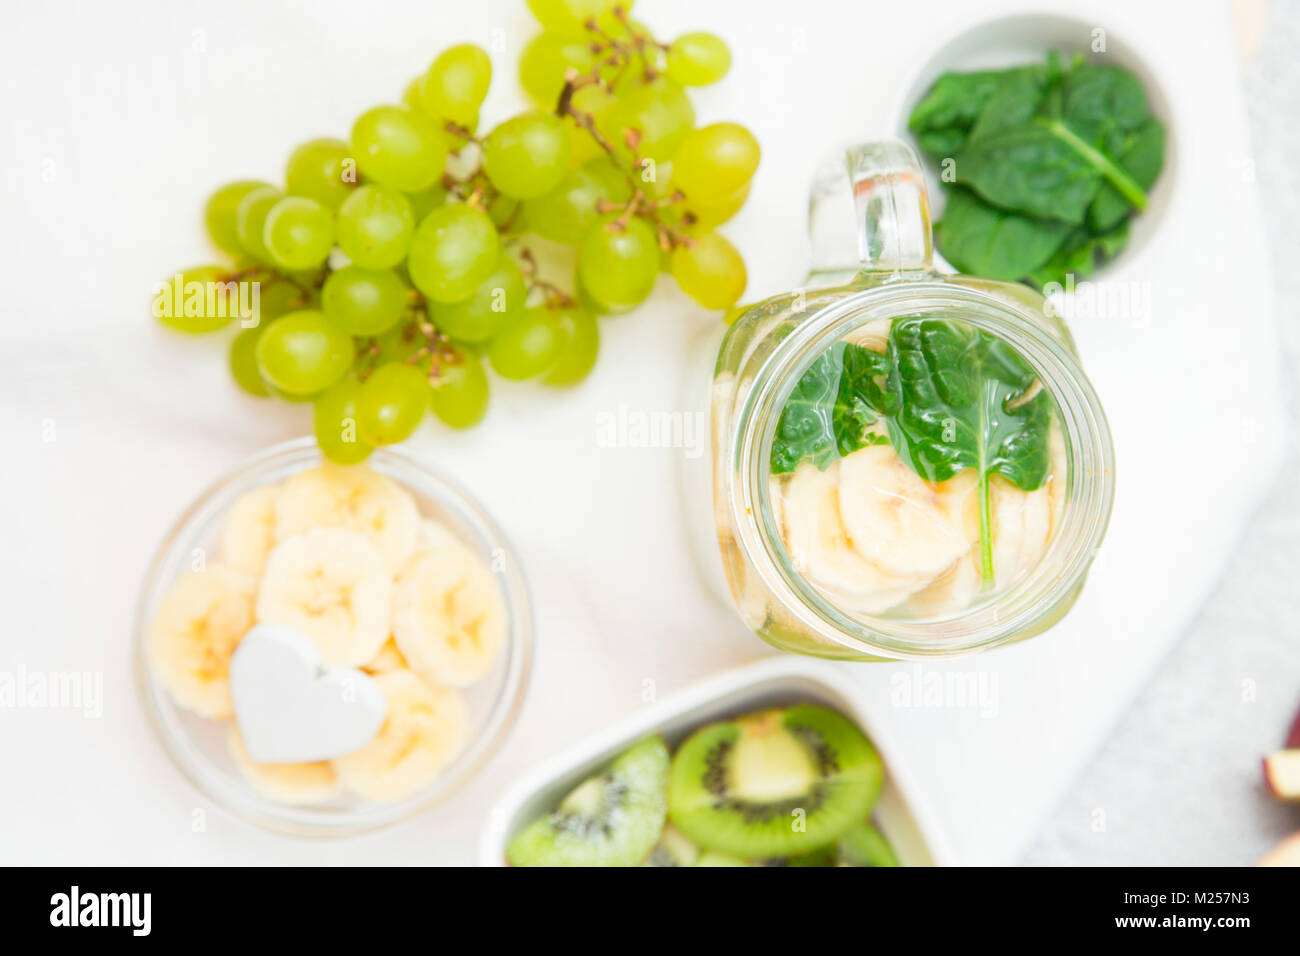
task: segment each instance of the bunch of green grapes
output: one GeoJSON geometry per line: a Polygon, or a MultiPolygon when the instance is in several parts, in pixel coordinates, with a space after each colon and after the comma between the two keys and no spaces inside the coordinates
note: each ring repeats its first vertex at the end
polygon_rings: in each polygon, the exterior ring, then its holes
{"type": "Polygon", "coordinates": [[[631,310],[649,296],[660,272],[669,272],[688,295],[709,309],[731,310],[747,285],[744,262],[733,245],[714,229],[742,207],[759,160],[759,145],[745,127],[725,122],[697,128],[685,88],[717,82],[730,68],[730,51],[719,37],[693,32],[663,44],[627,15],[631,0],[527,0],[545,30],[522,51],[519,78],[540,109],[519,113],[480,135],[478,116],[492,77],[491,59],[481,47],[463,43],[443,51],[406,89],[400,105],[377,106],[358,117],[348,139],[316,139],[300,145],[288,158],[283,187],[249,179],[226,184],[212,194],[205,208],[206,231],[233,264],[196,267],[159,286],[153,310],[161,321],[184,332],[212,332],[243,316],[229,353],[232,377],[248,393],[313,404],[315,436],[327,457],[346,464],[364,460],[376,446],[400,442],[412,434],[429,411],[451,427],[470,428],[485,416],[490,390],[487,368],[503,378],[567,386],[586,378],[600,346],[597,316],[631,310]],[[571,282],[544,279],[529,243],[536,236],[571,250],[571,282]],[[254,315],[240,310],[248,284],[259,291],[254,315]]]}

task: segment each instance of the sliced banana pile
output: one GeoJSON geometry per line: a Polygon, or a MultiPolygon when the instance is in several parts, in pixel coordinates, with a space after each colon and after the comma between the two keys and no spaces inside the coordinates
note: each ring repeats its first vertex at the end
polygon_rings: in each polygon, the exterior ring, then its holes
{"type": "Polygon", "coordinates": [[[472,732],[463,690],[491,674],[504,646],[508,623],[501,591],[489,566],[441,523],[421,516],[414,498],[393,480],[364,466],[325,465],[246,493],[229,508],[220,541],[221,560],[184,574],[161,602],[149,629],[148,655],[153,672],[178,705],[208,719],[232,718],[229,678],[230,657],[246,633],[259,622],[291,626],[313,639],[326,666],[359,667],[373,676],[387,702],[387,718],[376,736],[361,749],[331,761],[300,764],[256,764],[249,758],[233,721],[228,736],[231,755],[252,786],[267,798],[286,804],[322,803],[348,793],[364,800],[395,801],[426,788],[466,745],[472,732]]]}
{"type": "MultiPolygon", "coordinates": [[[[773,480],[771,495],[784,542],[796,570],[838,607],[850,613],[873,615],[899,610],[918,617],[940,616],[966,610],[981,592],[978,498],[975,473],[969,469],[938,485],[921,479],[888,445],[870,445],[834,462],[824,471],[807,462],[789,476],[773,480]]],[[[1064,443],[1053,434],[1052,478],[1034,492],[1023,492],[997,474],[990,478],[990,527],[994,551],[995,589],[1002,589],[1034,567],[1044,555],[1064,499],[1066,466],[1064,443]]]]}

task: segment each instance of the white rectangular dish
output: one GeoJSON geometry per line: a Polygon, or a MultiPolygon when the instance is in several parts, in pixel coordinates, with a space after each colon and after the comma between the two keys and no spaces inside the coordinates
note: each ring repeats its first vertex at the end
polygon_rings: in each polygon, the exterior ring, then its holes
{"type": "Polygon", "coordinates": [[[948,865],[954,861],[912,781],[874,737],[866,712],[859,706],[860,690],[830,663],[784,655],[737,668],[693,685],[616,722],[535,767],[505,791],[489,815],[479,843],[479,866],[505,866],[507,845],[517,831],[555,806],[562,797],[628,746],[651,733],[660,732],[673,747],[696,728],[713,720],[771,706],[811,701],[833,707],[857,723],[872,740],[885,764],[885,784],[871,818],[892,846],[904,866],[948,865]]]}

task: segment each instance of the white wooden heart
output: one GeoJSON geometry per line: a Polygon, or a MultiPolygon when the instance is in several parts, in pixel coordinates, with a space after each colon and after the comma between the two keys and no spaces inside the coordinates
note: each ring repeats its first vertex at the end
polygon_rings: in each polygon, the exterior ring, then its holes
{"type": "Polygon", "coordinates": [[[321,655],[310,638],[291,627],[261,623],[250,630],[236,648],[230,665],[230,685],[235,719],[247,753],[255,763],[298,763],[331,759],[358,750],[375,736],[386,718],[387,706],[382,692],[367,674],[353,668],[323,667],[321,655]]]}

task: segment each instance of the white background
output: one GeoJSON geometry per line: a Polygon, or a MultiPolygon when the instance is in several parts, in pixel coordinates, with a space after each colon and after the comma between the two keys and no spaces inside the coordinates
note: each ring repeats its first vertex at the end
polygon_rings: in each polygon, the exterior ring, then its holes
{"type": "MultiPolygon", "coordinates": [[[[0,861],[55,863],[468,863],[482,817],[502,785],[539,759],[642,703],[644,681],[661,693],[768,651],[701,588],[688,555],[675,482],[679,450],[598,447],[595,426],[602,412],[675,410],[687,344],[717,321],[664,283],[643,309],[602,323],[602,357],[590,381],[568,393],[498,383],[488,422],[468,435],[427,424],[406,449],[471,485],[521,551],[537,604],[539,652],[529,700],[509,743],[472,786],[412,823],[368,837],[323,843],[271,836],[213,810],[202,833],[192,831],[192,812],[208,805],[169,763],[145,722],[130,674],[130,621],[140,579],[162,534],[196,493],[248,454],[308,429],[306,409],[243,397],[227,379],[224,339],[182,339],[148,318],[149,287],[178,268],[208,259],[198,211],[213,185],[239,177],[278,179],[290,148],[311,136],[345,135],[355,114],[389,100],[448,43],[501,41],[485,125],[521,106],[513,65],[535,27],[520,2],[237,2],[26,5],[10,15],[0,45],[5,200],[0,246],[7,292],[0,356],[0,420],[5,452],[0,488],[6,616],[0,670],[103,671],[106,693],[102,719],[56,710],[0,710],[0,861]]],[[[1111,536],[1084,598],[1064,626],[1026,645],[955,666],[1000,675],[999,716],[890,706],[891,667],[858,668],[880,733],[907,754],[960,861],[1014,861],[1217,580],[1278,459],[1276,339],[1262,242],[1228,17],[1216,4],[1181,5],[1174,24],[1156,6],[1118,3],[1070,4],[1122,32],[1160,75],[1176,114],[1177,186],[1158,233],[1124,267],[1154,285],[1159,311],[1145,326],[1075,325],[1083,357],[1113,418],[1122,477],[1111,536]],[[1200,464],[1189,481],[1179,465],[1200,464]]],[[[805,271],[802,226],[807,176],[827,146],[889,133],[893,102],[940,37],[991,13],[961,4],[717,3],[641,0],[635,13],[661,35],[710,28],[728,38],[737,59],[728,80],[695,96],[700,122],[735,118],[755,129],[765,152],[748,207],[726,228],[750,263],[750,299],[797,285],[805,271]]],[[[1298,669],[1253,675],[1267,703],[1295,695],[1298,669]]],[[[1174,734],[1175,745],[1191,753],[1199,742],[1174,734]]],[[[1239,695],[1235,674],[1220,691],[1239,695]]]]}

